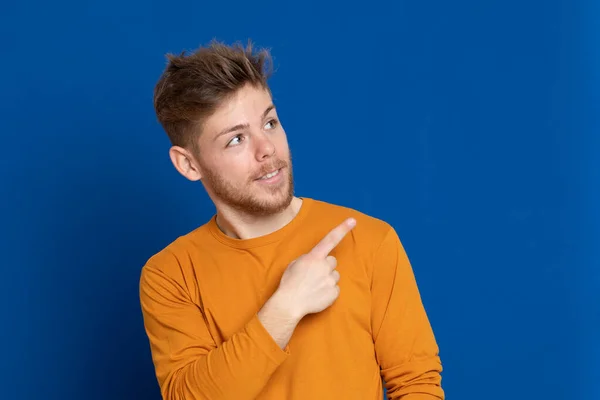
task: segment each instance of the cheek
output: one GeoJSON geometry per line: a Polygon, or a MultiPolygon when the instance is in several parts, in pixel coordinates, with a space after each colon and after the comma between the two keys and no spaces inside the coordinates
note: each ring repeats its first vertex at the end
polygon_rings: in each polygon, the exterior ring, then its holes
{"type": "Polygon", "coordinates": [[[287,139],[287,138],[284,131],[283,134],[277,136],[275,143],[277,149],[277,153],[282,157],[287,157],[289,153],[289,149],[287,139]]]}
{"type": "Polygon", "coordinates": [[[244,184],[248,182],[251,178],[252,171],[252,158],[245,155],[240,155],[220,164],[219,173],[223,178],[233,183],[244,184]]]}
{"type": "Polygon", "coordinates": [[[242,152],[238,153],[232,152],[225,154],[219,154],[216,152],[209,157],[205,158],[206,162],[206,165],[213,173],[226,178],[233,178],[240,175],[247,167],[248,163],[248,157],[242,152]]]}

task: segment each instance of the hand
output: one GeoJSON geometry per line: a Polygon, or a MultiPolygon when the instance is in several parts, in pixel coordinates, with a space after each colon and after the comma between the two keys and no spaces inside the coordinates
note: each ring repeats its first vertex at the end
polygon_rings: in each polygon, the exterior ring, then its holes
{"type": "Polygon", "coordinates": [[[279,287],[273,297],[277,298],[278,307],[286,310],[299,320],[308,314],[320,312],[327,308],[338,298],[340,290],[338,284],[340,277],[339,273],[336,269],[337,259],[329,254],[353,228],[356,224],[355,219],[349,218],[331,231],[308,253],[301,256],[289,265],[282,276],[279,287]]]}

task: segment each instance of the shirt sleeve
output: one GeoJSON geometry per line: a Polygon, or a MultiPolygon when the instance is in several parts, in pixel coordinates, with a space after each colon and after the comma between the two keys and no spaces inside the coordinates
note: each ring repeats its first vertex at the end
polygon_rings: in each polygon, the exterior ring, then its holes
{"type": "Polygon", "coordinates": [[[441,386],[441,378],[442,366],[437,343],[421,299],[413,271],[404,249],[394,229],[390,227],[389,231],[377,252],[374,259],[371,287],[372,291],[372,325],[376,356],[379,364],[389,400],[444,400],[444,392],[441,386]]]}
{"type": "Polygon", "coordinates": [[[140,280],[140,299],[145,328],[149,341],[157,378],[163,399],[168,400],[205,400],[228,399],[248,400],[255,399],[264,387],[273,373],[288,356],[287,348],[281,350],[255,314],[242,329],[225,342],[217,346],[211,336],[201,308],[191,300],[184,286],[158,269],[147,265],[143,268],[140,280]]]}

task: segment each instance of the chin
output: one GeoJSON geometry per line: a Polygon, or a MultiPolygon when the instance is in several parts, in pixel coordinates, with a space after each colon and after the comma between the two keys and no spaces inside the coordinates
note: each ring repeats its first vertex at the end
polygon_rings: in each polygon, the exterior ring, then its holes
{"type": "Polygon", "coordinates": [[[261,214],[266,215],[277,213],[285,210],[291,203],[293,199],[293,191],[290,184],[284,184],[276,193],[261,191],[263,193],[256,193],[253,197],[256,207],[255,211],[262,210],[261,214]]]}
{"type": "Polygon", "coordinates": [[[254,197],[257,203],[261,204],[265,209],[270,209],[271,212],[277,212],[282,211],[289,206],[293,198],[293,195],[291,195],[286,191],[284,192],[280,192],[276,194],[263,194],[254,197]]]}

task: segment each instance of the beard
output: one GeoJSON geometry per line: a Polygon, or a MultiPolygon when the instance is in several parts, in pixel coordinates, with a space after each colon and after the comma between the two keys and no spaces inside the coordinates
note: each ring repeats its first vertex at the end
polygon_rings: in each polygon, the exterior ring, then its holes
{"type": "Polygon", "coordinates": [[[280,212],[286,209],[290,204],[293,199],[294,193],[294,187],[292,167],[291,163],[278,159],[268,166],[264,167],[253,177],[244,184],[234,184],[216,171],[205,169],[204,174],[203,181],[207,189],[222,202],[229,207],[234,209],[247,215],[256,216],[269,216],[280,212]],[[264,175],[275,169],[281,169],[280,174],[284,174],[282,181],[276,185],[262,185],[256,181],[256,177],[264,175]]]}

